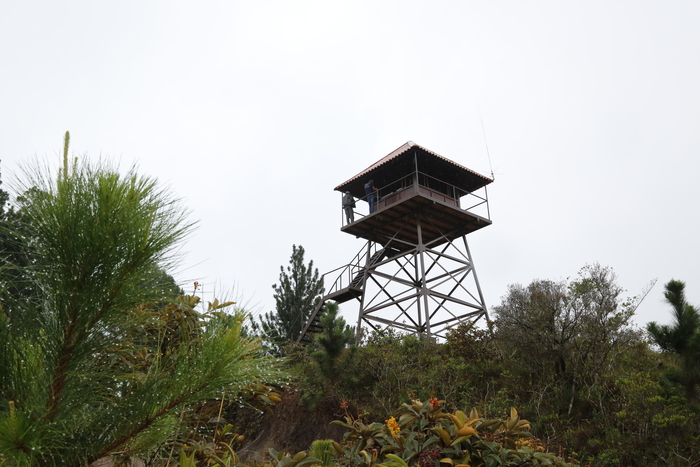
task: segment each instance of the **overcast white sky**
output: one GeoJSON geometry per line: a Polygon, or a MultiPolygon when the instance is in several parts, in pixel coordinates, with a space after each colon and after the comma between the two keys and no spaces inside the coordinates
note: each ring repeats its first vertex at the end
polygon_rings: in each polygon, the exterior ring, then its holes
{"type": "Polygon", "coordinates": [[[587,262],[612,266],[630,295],[638,294],[654,277],[659,281],[638,311],[637,322],[668,321],[669,311],[662,298],[663,284],[672,278],[686,281],[689,300],[700,305],[700,251],[698,241],[700,118],[700,2],[692,1],[198,1],[4,1],[0,6],[0,153],[3,181],[9,182],[19,163],[35,155],[57,163],[65,130],[70,130],[74,153],[111,157],[157,178],[185,200],[200,227],[182,249],[187,255],[174,275],[189,292],[194,279],[205,284],[206,297],[231,289],[256,312],[273,310],[272,288],[294,245],[303,245],[322,273],[348,263],[364,243],[340,231],[340,195],[332,189],[409,140],[488,176],[494,170],[496,181],[489,188],[492,226],[468,236],[487,306],[497,305],[509,284],[572,277],[587,262]],[[480,118],[484,124],[491,162],[486,151],[480,118]]]}

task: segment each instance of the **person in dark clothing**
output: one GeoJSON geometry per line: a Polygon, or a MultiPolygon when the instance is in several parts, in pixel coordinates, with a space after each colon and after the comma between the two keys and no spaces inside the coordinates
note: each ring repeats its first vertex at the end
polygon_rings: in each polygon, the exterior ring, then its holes
{"type": "Polygon", "coordinates": [[[356,206],[354,198],[350,192],[346,191],[343,196],[342,203],[344,210],[346,218],[348,224],[354,222],[354,209],[356,206]]]}
{"type": "Polygon", "coordinates": [[[369,204],[369,214],[373,213],[375,208],[376,194],[377,189],[374,185],[373,179],[370,179],[364,186],[367,201],[369,204]]]}

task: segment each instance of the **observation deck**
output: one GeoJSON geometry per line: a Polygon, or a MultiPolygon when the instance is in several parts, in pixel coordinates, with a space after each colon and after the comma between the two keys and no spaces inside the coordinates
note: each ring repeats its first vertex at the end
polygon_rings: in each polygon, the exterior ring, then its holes
{"type": "Polygon", "coordinates": [[[355,220],[349,224],[344,216],[341,231],[384,245],[391,242],[392,248],[400,250],[413,248],[419,243],[433,247],[473,232],[491,224],[486,187],[492,180],[409,141],[402,146],[354,177],[334,189],[342,193],[349,191],[357,200],[367,202],[370,195],[365,194],[364,184],[372,179],[376,188],[375,212],[367,213],[355,212],[355,220]]]}

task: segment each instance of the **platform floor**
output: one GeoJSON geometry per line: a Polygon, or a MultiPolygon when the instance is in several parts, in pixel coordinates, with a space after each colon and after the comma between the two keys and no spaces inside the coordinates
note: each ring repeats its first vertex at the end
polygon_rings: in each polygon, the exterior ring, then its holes
{"type": "Polygon", "coordinates": [[[463,236],[492,224],[488,219],[461,209],[455,206],[455,201],[449,198],[443,201],[421,192],[411,192],[398,197],[390,198],[380,201],[374,213],[365,216],[341,228],[343,232],[385,245],[391,240],[392,247],[400,249],[412,249],[418,242],[419,229],[422,236],[423,244],[432,247],[463,236]]]}

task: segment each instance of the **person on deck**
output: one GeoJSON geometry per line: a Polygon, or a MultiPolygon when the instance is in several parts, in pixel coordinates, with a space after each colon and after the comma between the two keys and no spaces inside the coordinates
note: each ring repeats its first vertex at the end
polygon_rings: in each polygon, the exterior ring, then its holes
{"type": "Polygon", "coordinates": [[[373,179],[370,179],[366,184],[365,182],[364,188],[367,200],[369,204],[369,214],[373,213],[375,208],[376,194],[377,189],[374,185],[373,179]]]}
{"type": "Polygon", "coordinates": [[[350,192],[346,191],[343,196],[342,203],[346,217],[347,223],[349,224],[354,222],[354,209],[356,206],[354,198],[350,192]]]}

